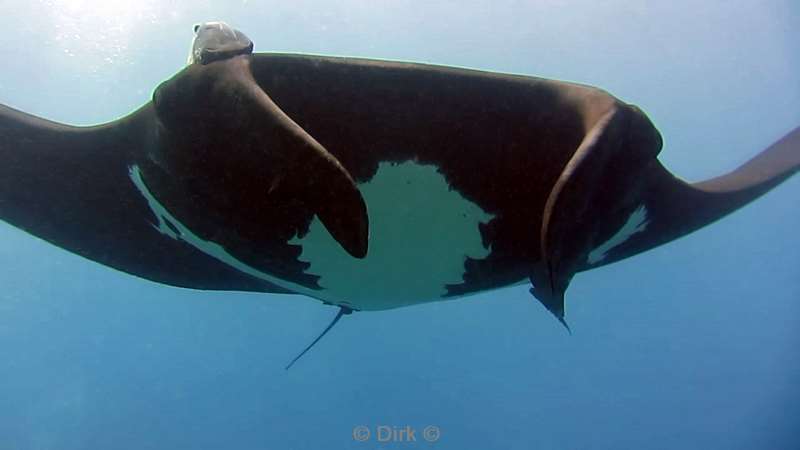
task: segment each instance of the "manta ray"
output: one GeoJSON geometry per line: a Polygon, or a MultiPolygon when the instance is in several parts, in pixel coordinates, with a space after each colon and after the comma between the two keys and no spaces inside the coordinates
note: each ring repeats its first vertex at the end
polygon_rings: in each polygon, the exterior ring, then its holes
{"type": "Polygon", "coordinates": [[[800,166],[800,127],[795,129],[731,173],[699,183],[686,183],[666,170],[657,158],[662,146],[661,135],[642,110],[595,87],[540,78],[423,64],[294,54],[253,53],[253,42],[241,32],[219,21],[197,25],[188,66],[156,88],[151,101],[125,117],[99,126],[77,127],[53,122],[0,105],[0,218],[19,229],[103,265],[161,284],[195,289],[300,294],[340,308],[336,317],[312,345],[344,315],[354,311],[382,310],[460,297],[517,284],[531,283],[531,293],[566,327],[564,296],[573,275],[639,254],[690,233],[740,208],[793,175],[800,166]]]}

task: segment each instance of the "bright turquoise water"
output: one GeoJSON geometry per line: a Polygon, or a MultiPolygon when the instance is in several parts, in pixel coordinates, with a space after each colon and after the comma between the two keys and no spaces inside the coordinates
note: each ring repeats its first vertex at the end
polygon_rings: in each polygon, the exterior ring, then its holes
{"type": "MultiPolygon", "coordinates": [[[[567,295],[572,337],[521,287],[450,302],[348,317],[289,373],[282,368],[327,323],[334,310],[299,297],[190,291],[165,287],[123,275],[60,250],[2,224],[0,232],[0,449],[363,449],[386,448],[490,449],[788,449],[800,448],[800,359],[796,344],[800,343],[800,177],[796,177],[754,204],[691,236],[632,259],[576,277],[567,295]],[[417,442],[376,442],[378,426],[416,428],[417,442]],[[431,424],[442,432],[438,442],[425,442],[420,432],[431,424]],[[367,442],[354,441],[352,431],[362,424],[374,432],[367,442]]],[[[39,1],[0,0],[3,30],[0,34],[0,102],[52,119],[83,125],[122,116],[147,100],[154,87],[184,65],[194,22],[221,19],[247,32],[259,51],[288,51],[423,61],[566,79],[600,86],[646,110],[666,138],[661,160],[676,173],[694,181],[727,172],[800,123],[800,7],[792,1],[677,1],[654,6],[622,1],[462,2],[337,2],[336,6],[308,1],[273,3],[249,1],[213,7],[210,2],[39,1]]]]}

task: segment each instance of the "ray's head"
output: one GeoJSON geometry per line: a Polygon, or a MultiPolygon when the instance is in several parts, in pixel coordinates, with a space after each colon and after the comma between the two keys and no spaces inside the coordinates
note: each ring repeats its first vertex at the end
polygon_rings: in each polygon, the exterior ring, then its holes
{"type": "Polygon", "coordinates": [[[203,65],[240,55],[249,54],[253,52],[253,43],[246,35],[223,22],[207,22],[193,26],[195,34],[187,63],[192,64],[198,63],[203,65]]]}

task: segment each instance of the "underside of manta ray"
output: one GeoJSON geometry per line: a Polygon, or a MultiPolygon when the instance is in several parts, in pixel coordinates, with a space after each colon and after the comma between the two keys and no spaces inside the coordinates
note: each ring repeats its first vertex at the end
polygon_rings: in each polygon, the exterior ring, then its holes
{"type": "Polygon", "coordinates": [[[218,22],[199,26],[188,66],[154,91],[153,100],[121,120],[93,127],[74,127],[52,122],[0,105],[0,219],[58,246],[118,270],[161,283],[191,288],[304,294],[341,307],[342,311],[386,309],[470,294],[531,280],[533,294],[564,324],[564,293],[575,273],[618,261],[675,239],[716,220],[760,196],[796,172],[800,166],[800,129],[794,130],[732,173],[693,185],[675,178],[656,160],[663,141],[643,111],[593,87],[537,78],[427,65],[371,60],[283,54],[252,54],[253,43],[242,33],[218,22]]]}

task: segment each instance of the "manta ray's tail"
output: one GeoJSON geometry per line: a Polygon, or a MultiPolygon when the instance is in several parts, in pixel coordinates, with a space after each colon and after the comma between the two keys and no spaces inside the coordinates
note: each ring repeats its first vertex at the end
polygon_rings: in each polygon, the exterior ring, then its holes
{"type": "Polygon", "coordinates": [[[285,365],[285,370],[288,370],[303,356],[318,342],[330,331],[341,318],[343,315],[347,315],[351,314],[354,310],[350,308],[344,306],[340,306],[337,314],[334,318],[324,330],[301,352],[286,366],[285,365]]]}
{"type": "Polygon", "coordinates": [[[680,237],[711,223],[738,209],[767,192],[800,170],[800,126],[735,170],[725,175],[694,184],[687,183],[675,177],[656,161],[649,174],[651,180],[642,196],[644,217],[640,229],[621,244],[610,250],[593,268],[629,257],[680,237]]]}

